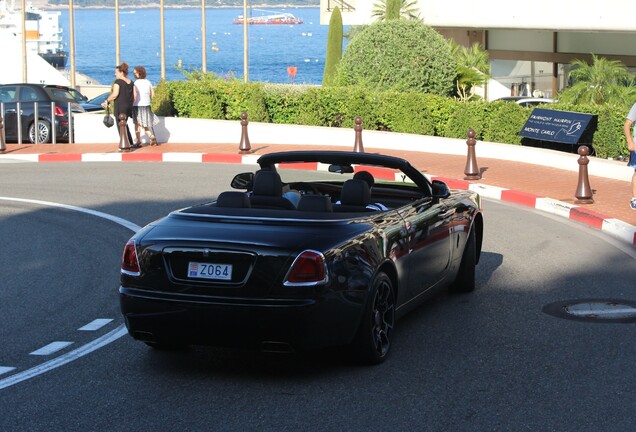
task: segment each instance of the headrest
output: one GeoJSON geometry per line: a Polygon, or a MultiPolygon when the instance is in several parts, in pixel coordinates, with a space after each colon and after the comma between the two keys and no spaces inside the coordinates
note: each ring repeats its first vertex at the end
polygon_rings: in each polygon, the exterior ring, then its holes
{"type": "Polygon", "coordinates": [[[217,207],[242,208],[251,207],[250,203],[249,198],[246,194],[242,192],[230,191],[226,191],[219,194],[216,204],[217,207]]]}
{"type": "Polygon", "coordinates": [[[300,199],[298,206],[298,210],[303,211],[326,212],[332,212],[333,210],[332,203],[330,197],[321,195],[303,195],[300,199]]]}
{"type": "Polygon", "coordinates": [[[365,181],[356,179],[351,179],[344,182],[340,198],[340,202],[344,205],[361,206],[365,206],[369,204],[371,199],[371,195],[369,186],[365,181]]]}
{"type": "Polygon", "coordinates": [[[282,196],[282,182],[280,176],[276,171],[268,170],[260,170],[255,173],[253,184],[253,195],[262,196],[282,196]]]}

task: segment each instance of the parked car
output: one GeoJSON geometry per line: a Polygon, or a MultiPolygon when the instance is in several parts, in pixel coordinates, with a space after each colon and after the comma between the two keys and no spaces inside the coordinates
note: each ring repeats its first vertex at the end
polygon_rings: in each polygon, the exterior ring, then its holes
{"type": "Polygon", "coordinates": [[[105,92],[96,97],[81,103],[82,106],[86,112],[102,111],[105,109],[101,105],[107,98],[110,94],[110,92],[105,92]]]}
{"type": "Polygon", "coordinates": [[[121,269],[120,304],[130,336],[158,349],[198,345],[248,346],[267,351],[288,352],[334,346],[349,346],[357,360],[372,364],[384,361],[392,345],[396,319],[444,287],[456,292],[469,292],[475,288],[475,266],[479,261],[484,227],[478,194],[470,191],[452,191],[441,181],[430,181],[405,159],[369,153],[322,151],[268,153],[257,160],[261,170],[236,175],[230,184],[235,190],[222,192],[216,200],[177,210],[139,230],[124,247],[121,269]],[[325,167],[323,180],[300,180],[308,166],[314,168],[325,167]],[[389,181],[376,181],[372,188],[366,181],[351,176],[360,170],[389,181]],[[368,204],[381,203],[386,210],[368,204]]]}
{"type": "Polygon", "coordinates": [[[497,101],[506,101],[513,102],[524,107],[534,107],[538,105],[546,104],[550,104],[555,102],[555,100],[550,98],[545,98],[522,96],[508,96],[504,97],[494,100],[497,101]]]}
{"type": "Polygon", "coordinates": [[[0,100],[4,127],[5,139],[9,141],[18,141],[18,130],[20,130],[21,140],[27,140],[32,143],[45,143],[52,142],[53,128],[55,129],[56,141],[69,141],[69,106],[72,113],[80,113],[84,111],[71,94],[68,87],[55,85],[29,84],[21,83],[0,85],[0,100]],[[38,122],[35,114],[37,105],[38,122]],[[18,108],[21,113],[18,117],[18,108]]]}
{"type": "MultiPolygon", "coordinates": [[[[65,87],[77,102],[81,104],[87,101],[88,101],[88,97],[82,94],[81,92],[74,88],[70,87],[65,87]]],[[[63,86],[58,86],[61,87],[63,86]]]]}

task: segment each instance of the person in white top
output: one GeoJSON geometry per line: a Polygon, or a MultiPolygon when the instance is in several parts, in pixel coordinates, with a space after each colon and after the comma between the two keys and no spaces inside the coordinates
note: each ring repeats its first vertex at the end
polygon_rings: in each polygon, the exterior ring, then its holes
{"type": "Polygon", "coordinates": [[[136,141],[132,147],[136,148],[141,147],[141,129],[143,128],[149,137],[151,146],[158,145],[155,136],[153,126],[157,124],[158,120],[151,109],[151,101],[154,96],[154,90],[150,81],[146,79],[146,69],[142,66],[136,66],[133,72],[135,79],[134,88],[133,118],[135,125],[136,141]]]}

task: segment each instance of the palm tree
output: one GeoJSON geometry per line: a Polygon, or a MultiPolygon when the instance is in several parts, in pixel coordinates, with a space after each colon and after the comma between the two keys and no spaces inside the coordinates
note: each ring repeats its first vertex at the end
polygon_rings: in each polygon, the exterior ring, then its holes
{"type": "Polygon", "coordinates": [[[388,18],[387,15],[391,8],[389,2],[395,1],[399,2],[399,16],[403,18],[418,20],[420,19],[420,11],[417,5],[417,0],[380,0],[376,3],[373,4],[374,8],[372,12],[372,17],[376,17],[378,21],[383,21],[388,18]]]}
{"type": "Polygon", "coordinates": [[[625,65],[619,61],[606,59],[592,54],[592,63],[589,64],[582,60],[576,60],[571,63],[572,69],[570,74],[573,84],[565,89],[560,93],[559,98],[562,102],[603,104],[611,101],[621,103],[632,104],[634,99],[634,76],[630,74],[625,65]]]}
{"type": "Polygon", "coordinates": [[[451,48],[458,65],[457,70],[456,87],[459,98],[464,101],[470,100],[472,96],[471,91],[474,87],[485,84],[488,80],[490,67],[488,54],[478,43],[474,43],[471,47],[466,47],[450,40],[451,48]]]}

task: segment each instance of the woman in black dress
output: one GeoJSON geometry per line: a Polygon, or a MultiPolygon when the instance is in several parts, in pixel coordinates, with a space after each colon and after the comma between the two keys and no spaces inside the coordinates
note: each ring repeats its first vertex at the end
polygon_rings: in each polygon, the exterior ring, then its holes
{"type": "MultiPolygon", "coordinates": [[[[105,107],[112,101],[114,101],[114,113],[117,125],[119,125],[119,114],[126,114],[126,131],[129,142],[133,148],[134,148],[132,136],[127,124],[128,118],[132,117],[132,110],[134,98],[134,83],[127,77],[129,69],[128,65],[125,62],[115,68],[115,73],[116,79],[112,87],[111,93],[103,104],[105,107]]],[[[117,131],[121,134],[119,127],[117,131]]]]}

